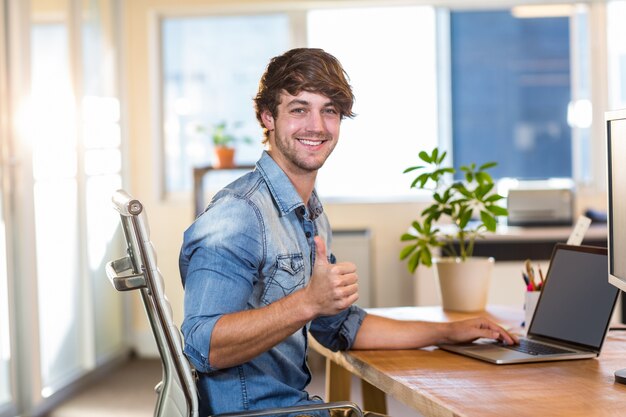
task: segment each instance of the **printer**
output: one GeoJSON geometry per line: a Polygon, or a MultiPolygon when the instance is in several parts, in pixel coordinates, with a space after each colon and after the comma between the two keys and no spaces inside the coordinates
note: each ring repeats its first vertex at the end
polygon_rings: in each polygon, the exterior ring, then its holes
{"type": "Polygon", "coordinates": [[[507,208],[509,213],[507,221],[508,226],[541,226],[572,225],[574,220],[575,188],[573,181],[569,179],[552,179],[548,180],[528,181],[509,181],[502,193],[507,197],[507,208]]]}

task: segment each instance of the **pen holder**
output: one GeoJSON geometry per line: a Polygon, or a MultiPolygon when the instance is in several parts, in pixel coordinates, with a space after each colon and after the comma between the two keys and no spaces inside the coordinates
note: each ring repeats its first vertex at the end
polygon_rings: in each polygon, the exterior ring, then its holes
{"type": "Polygon", "coordinates": [[[525,316],[524,326],[527,330],[532,320],[537,303],[541,293],[541,291],[527,291],[525,294],[524,308],[525,316]]]}

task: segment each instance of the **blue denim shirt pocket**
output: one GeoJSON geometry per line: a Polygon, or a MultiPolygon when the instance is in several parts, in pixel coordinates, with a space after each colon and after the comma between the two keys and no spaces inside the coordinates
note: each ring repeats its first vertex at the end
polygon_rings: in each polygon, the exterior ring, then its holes
{"type": "Polygon", "coordinates": [[[264,304],[268,305],[290,294],[300,288],[304,287],[305,281],[305,276],[304,271],[305,267],[304,260],[302,253],[293,253],[295,254],[278,255],[273,272],[267,282],[262,296],[262,300],[264,304]]]}

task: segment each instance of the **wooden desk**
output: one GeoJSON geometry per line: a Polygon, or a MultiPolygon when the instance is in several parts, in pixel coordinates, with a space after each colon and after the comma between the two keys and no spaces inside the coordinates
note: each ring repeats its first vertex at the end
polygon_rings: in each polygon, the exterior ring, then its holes
{"type": "MultiPolygon", "coordinates": [[[[385,412],[384,395],[381,391],[414,408],[426,416],[478,416],[482,417],[510,415],[515,416],[626,416],[626,386],[614,383],[613,371],[626,367],[626,331],[609,332],[601,356],[596,359],[498,366],[433,348],[415,350],[331,352],[312,340],[311,346],[327,358],[327,400],[349,399],[349,377],[351,373],[366,381],[363,408],[373,411],[385,412]],[[332,386],[336,382],[340,383],[339,387],[332,386]]],[[[370,309],[371,313],[402,319],[420,319],[432,321],[447,321],[470,317],[469,314],[443,312],[440,307],[404,307],[387,309],[370,309]]],[[[508,307],[489,307],[485,315],[505,325],[517,326],[522,318],[522,312],[508,307]]]]}

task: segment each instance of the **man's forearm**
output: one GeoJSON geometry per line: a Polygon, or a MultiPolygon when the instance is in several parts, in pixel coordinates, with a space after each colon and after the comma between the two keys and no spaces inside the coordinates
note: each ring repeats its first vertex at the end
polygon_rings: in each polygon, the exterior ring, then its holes
{"type": "Polygon", "coordinates": [[[212,367],[219,368],[231,367],[248,361],[276,345],[303,327],[308,322],[321,315],[334,315],[350,307],[358,298],[358,285],[355,265],[348,262],[329,264],[325,245],[320,237],[316,235],[315,240],[317,254],[311,278],[305,287],[265,307],[225,315],[218,320],[212,332],[209,353],[209,361],[212,367]]]}
{"type": "Polygon", "coordinates": [[[414,321],[401,321],[368,314],[363,321],[352,347],[354,349],[402,349],[419,348],[444,343],[468,342],[480,338],[487,338],[498,339],[510,344],[518,343],[516,337],[511,335],[499,325],[483,317],[479,317],[446,323],[414,321]]]}
{"type": "Polygon", "coordinates": [[[270,349],[306,325],[315,315],[304,301],[304,291],[300,290],[263,308],[242,311],[224,315],[217,322],[212,332],[209,359],[211,366],[215,368],[225,368],[235,366],[246,362],[270,349]]]}
{"type": "Polygon", "coordinates": [[[431,345],[436,343],[442,339],[445,332],[444,326],[439,323],[433,323],[409,321],[400,321],[378,316],[369,313],[365,318],[358,332],[352,347],[354,349],[406,349],[423,347],[431,345]]]}

